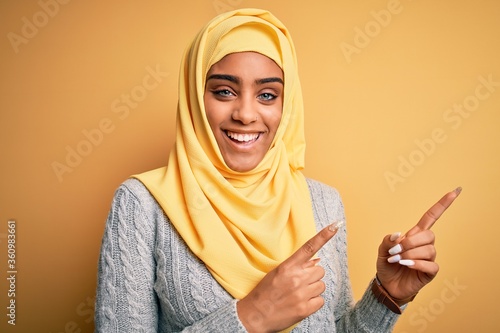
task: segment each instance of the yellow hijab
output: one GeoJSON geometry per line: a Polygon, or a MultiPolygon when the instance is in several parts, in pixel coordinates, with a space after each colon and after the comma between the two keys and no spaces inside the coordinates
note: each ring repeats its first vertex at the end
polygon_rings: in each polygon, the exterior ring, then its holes
{"type": "Polygon", "coordinates": [[[297,71],[296,54],[289,33],[282,23],[267,11],[255,9],[240,9],[217,16],[204,27],[187,50],[181,65],[176,139],[175,145],[169,156],[168,166],[134,176],[143,182],[161,206],[173,225],[195,255],[204,262],[213,276],[233,297],[240,299],[247,295],[266,274],[287,258],[316,232],[309,193],[305,178],[299,170],[303,169],[305,144],[303,129],[303,103],[297,71]],[[271,148],[257,167],[249,172],[235,172],[226,166],[208,122],[203,103],[206,75],[211,66],[228,54],[245,51],[258,52],[274,60],[284,71],[284,97],[282,118],[271,148]]]}

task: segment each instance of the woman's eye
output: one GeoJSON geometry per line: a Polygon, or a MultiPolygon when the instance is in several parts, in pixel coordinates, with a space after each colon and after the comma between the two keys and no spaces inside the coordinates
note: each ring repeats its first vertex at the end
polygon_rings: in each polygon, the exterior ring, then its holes
{"type": "Polygon", "coordinates": [[[268,101],[275,99],[277,96],[273,94],[269,93],[264,93],[260,95],[259,94],[259,98],[263,100],[268,101]]]}
{"type": "Polygon", "coordinates": [[[228,97],[233,95],[233,94],[230,90],[226,89],[220,89],[222,90],[217,90],[213,92],[216,95],[224,97],[228,97]]]}

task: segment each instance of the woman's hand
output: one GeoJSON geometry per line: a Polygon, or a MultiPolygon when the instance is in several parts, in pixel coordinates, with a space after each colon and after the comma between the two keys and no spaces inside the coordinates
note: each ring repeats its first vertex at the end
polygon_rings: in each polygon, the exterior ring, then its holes
{"type": "Polygon", "coordinates": [[[379,248],[377,264],[377,276],[383,286],[396,302],[400,305],[406,303],[405,299],[409,299],[434,278],[438,272],[440,266],[435,262],[436,254],[436,250],[434,246],[434,242],[435,238],[434,234],[430,229],[433,225],[444,212],[453,202],[460,193],[461,187],[445,195],[423,215],[419,222],[404,235],[402,236],[398,233],[386,236],[379,248]]]}
{"type": "Polygon", "coordinates": [[[251,332],[276,332],[289,327],[315,312],[323,306],[324,301],[321,295],[325,289],[325,285],[322,279],[325,273],[322,267],[318,266],[319,258],[310,259],[337,233],[339,224],[334,224],[323,229],[308,241],[286,260],[267,274],[249,294],[237,303],[238,316],[247,330],[251,332]]]}

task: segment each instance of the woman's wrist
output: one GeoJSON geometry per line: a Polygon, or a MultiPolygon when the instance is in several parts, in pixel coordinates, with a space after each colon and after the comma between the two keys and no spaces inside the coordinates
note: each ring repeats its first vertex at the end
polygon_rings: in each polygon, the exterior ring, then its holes
{"type": "Polygon", "coordinates": [[[266,332],[265,327],[266,327],[264,323],[265,319],[263,314],[247,299],[243,298],[245,299],[238,300],[236,304],[237,314],[241,322],[245,328],[249,333],[254,332],[266,332]]]}
{"type": "Polygon", "coordinates": [[[384,288],[377,276],[376,275],[372,282],[371,290],[377,300],[384,305],[393,312],[397,314],[401,314],[402,312],[401,306],[402,306],[410,302],[415,298],[416,294],[404,299],[395,298],[384,288]]]}

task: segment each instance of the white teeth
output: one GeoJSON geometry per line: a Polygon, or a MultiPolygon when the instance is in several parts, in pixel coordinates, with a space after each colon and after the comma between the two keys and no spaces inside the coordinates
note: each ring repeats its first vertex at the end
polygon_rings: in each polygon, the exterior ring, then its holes
{"type": "Polygon", "coordinates": [[[247,142],[252,141],[258,138],[259,134],[257,133],[249,134],[233,133],[235,132],[226,131],[226,134],[231,138],[234,140],[241,142],[247,142]]]}

